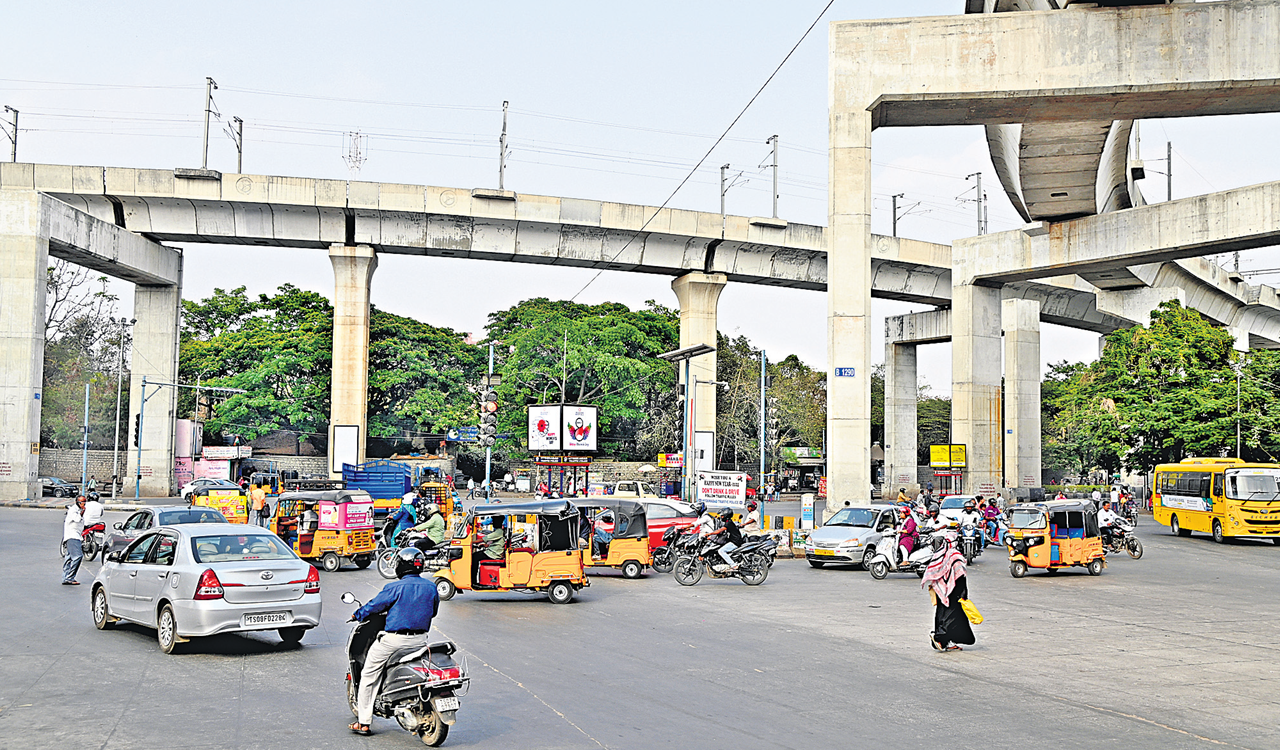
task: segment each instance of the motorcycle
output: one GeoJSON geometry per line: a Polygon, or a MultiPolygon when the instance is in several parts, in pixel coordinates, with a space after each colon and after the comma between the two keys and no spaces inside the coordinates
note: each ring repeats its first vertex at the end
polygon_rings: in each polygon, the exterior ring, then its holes
{"type": "MultiPolygon", "coordinates": [[[[425,532],[415,532],[407,530],[400,533],[394,541],[394,546],[387,547],[376,553],[375,566],[380,575],[388,580],[396,578],[395,569],[398,551],[406,547],[415,546],[416,542],[426,538],[425,532]]],[[[425,558],[424,571],[433,572],[448,566],[449,562],[449,548],[445,546],[433,548],[421,549],[425,558]]]]}
{"type": "Polygon", "coordinates": [[[85,528],[82,533],[82,551],[85,559],[92,560],[101,552],[105,561],[106,546],[105,523],[97,523],[85,528]]]}
{"type": "Polygon", "coordinates": [[[692,554],[696,545],[697,536],[694,527],[686,527],[672,526],[665,531],[662,538],[665,544],[652,552],[651,568],[658,573],[670,573],[674,568],[676,559],[683,554],[692,554]]]}
{"type": "Polygon", "coordinates": [[[770,568],[769,555],[777,545],[777,541],[772,539],[746,542],[731,552],[730,557],[734,562],[734,566],[726,566],[718,551],[724,542],[713,535],[699,542],[693,554],[682,554],[676,558],[673,571],[674,578],[682,585],[691,586],[699,582],[705,574],[710,574],[712,578],[738,578],[748,585],[754,586],[762,584],[766,580],[770,568]]]}
{"type": "Polygon", "coordinates": [[[1132,559],[1140,559],[1143,554],[1142,542],[1133,535],[1135,525],[1122,516],[1110,527],[1110,533],[1105,539],[1104,549],[1109,552],[1117,554],[1123,551],[1128,553],[1132,559]]]}
{"type": "MultiPolygon", "coordinates": [[[[394,718],[404,730],[418,736],[425,745],[436,747],[444,743],[460,707],[459,699],[469,690],[470,678],[466,660],[456,657],[456,645],[449,641],[437,641],[421,647],[404,649],[394,654],[385,667],[382,685],[374,700],[374,716],[394,718]]],[[[370,647],[385,625],[386,614],[379,614],[356,624],[349,635],[347,646],[348,669],[345,686],[352,714],[357,713],[357,699],[361,672],[370,647]]],[[[361,604],[350,592],[342,593],[341,600],[347,604],[361,604]]]]}
{"type": "Polygon", "coordinates": [[[965,558],[966,564],[972,563],[973,559],[981,554],[983,545],[980,542],[981,538],[977,525],[972,523],[962,525],[959,530],[959,549],[965,558]]]}
{"type": "Polygon", "coordinates": [[[899,543],[900,531],[896,529],[885,533],[884,538],[866,568],[872,577],[877,580],[884,580],[890,572],[912,572],[922,579],[932,555],[932,535],[922,531],[917,545],[909,554],[905,554],[905,548],[899,543]]]}

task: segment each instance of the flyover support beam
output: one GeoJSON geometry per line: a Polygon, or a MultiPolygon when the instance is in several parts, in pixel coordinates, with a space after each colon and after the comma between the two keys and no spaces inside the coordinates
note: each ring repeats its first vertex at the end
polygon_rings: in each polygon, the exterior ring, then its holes
{"type": "MultiPolygon", "coordinates": [[[[726,274],[710,274],[699,272],[691,272],[675,279],[671,286],[680,304],[680,347],[684,348],[699,344],[718,347],[718,299],[728,281],[726,274]]],[[[695,401],[694,427],[697,433],[711,433],[710,443],[702,441],[691,446],[697,460],[710,460],[711,468],[715,468],[716,444],[715,439],[717,399],[717,387],[711,383],[717,379],[717,356],[715,352],[693,358],[690,362],[691,375],[698,383],[694,391],[695,401]],[[701,455],[703,450],[710,450],[710,456],[701,455]]],[[[695,463],[694,470],[700,465],[695,463]]]]}
{"type": "MultiPolygon", "coordinates": [[[[370,319],[370,287],[373,273],[377,266],[377,255],[371,247],[332,245],[329,252],[335,280],[329,452],[330,468],[334,468],[335,426],[357,426],[356,462],[364,462],[367,436],[368,358],[370,319]]],[[[331,474],[336,478],[342,477],[339,469],[331,474]]]]}
{"type": "Polygon", "coordinates": [[[45,315],[49,238],[41,234],[38,216],[39,196],[34,193],[13,194],[0,191],[0,302],[0,368],[5,373],[0,382],[0,500],[40,499],[42,492],[38,479],[45,315]]]}
{"type": "Polygon", "coordinates": [[[897,489],[904,488],[911,491],[917,488],[917,437],[918,373],[917,345],[887,341],[884,393],[885,437],[885,480],[881,493],[883,498],[896,497],[897,489]]]}
{"type": "Polygon", "coordinates": [[[1004,486],[1014,488],[1042,487],[1041,468],[1041,423],[1039,303],[1032,300],[1008,299],[1001,302],[1004,334],[1004,476],[1004,486]]]}
{"type": "Polygon", "coordinates": [[[176,384],[178,375],[179,315],[181,296],[181,262],[179,258],[178,284],[163,286],[135,286],[133,318],[137,321],[134,327],[130,363],[129,442],[122,446],[131,482],[125,484],[126,494],[132,494],[136,484],[136,494],[142,497],[171,497],[173,493],[175,422],[178,388],[150,385],[154,383],[176,384]],[[137,428],[139,409],[146,409],[142,413],[141,458],[139,463],[137,428]],[[142,383],[144,376],[147,381],[145,404],[142,383]]]}
{"type": "Polygon", "coordinates": [[[1001,336],[1002,314],[1000,289],[967,284],[953,286],[952,393],[953,404],[952,421],[953,443],[966,445],[965,492],[993,495],[999,486],[1002,473],[1001,436],[1001,336]]]}

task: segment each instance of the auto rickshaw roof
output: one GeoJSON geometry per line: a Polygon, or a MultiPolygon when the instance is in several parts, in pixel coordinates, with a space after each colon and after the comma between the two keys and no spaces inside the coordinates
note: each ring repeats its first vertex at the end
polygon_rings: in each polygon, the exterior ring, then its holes
{"type": "Polygon", "coordinates": [[[607,508],[616,512],[625,514],[633,518],[645,517],[646,513],[645,506],[641,503],[633,500],[622,498],[615,498],[608,496],[592,496],[585,498],[576,498],[571,501],[575,506],[595,508],[607,508]]]}
{"type": "Polygon", "coordinates": [[[569,514],[573,507],[568,500],[547,500],[521,503],[484,504],[474,506],[470,509],[470,513],[477,516],[512,515],[551,515],[555,516],[569,514]]]}
{"type": "Polygon", "coordinates": [[[1077,510],[1082,511],[1097,510],[1091,499],[1065,499],[1063,500],[1049,500],[1040,502],[1017,504],[1010,507],[1013,509],[1024,507],[1031,507],[1050,512],[1073,511],[1077,510]]]}
{"type": "Polygon", "coordinates": [[[366,491],[357,489],[342,489],[341,490],[303,491],[285,492],[280,495],[280,501],[295,501],[330,502],[339,504],[357,501],[364,501],[372,498],[366,491]]]}

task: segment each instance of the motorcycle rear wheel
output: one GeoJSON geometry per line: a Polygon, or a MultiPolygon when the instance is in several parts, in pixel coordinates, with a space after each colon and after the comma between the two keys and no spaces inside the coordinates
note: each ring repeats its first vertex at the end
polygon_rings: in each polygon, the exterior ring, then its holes
{"type": "Polygon", "coordinates": [[[752,553],[743,562],[739,572],[740,577],[746,585],[755,586],[762,584],[767,578],[769,570],[768,559],[759,553],[752,553]]]}
{"type": "Polygon", "coordinates": [[[674,555],[667,546],[663,546],[654,551],[651,566],[653,570],[659,573],[670,573],[674,566],[674,555]]]}
{"type": "Polygon", "coordinates": [[[93,535],[89,535],[82,540],[82,550],[84,558],[91,560],[96,556],[99,551],[97,542],[93,535]]]}
{"type": "Polygon", "coordinates": [[[673,575],[677,582],[684,586],[692,586],[698,583],[703,575],[703,566],[697,558],[690,556],[681,556],[675,560],[673,571],[673,575]]]}

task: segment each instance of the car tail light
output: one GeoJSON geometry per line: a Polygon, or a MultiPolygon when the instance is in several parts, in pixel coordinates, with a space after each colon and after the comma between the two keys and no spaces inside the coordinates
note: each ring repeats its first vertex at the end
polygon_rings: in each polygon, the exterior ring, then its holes
{"type": "Polygon", "coordinates": [[[310,566],[304,585],[304,594],[318,594],[320,591],[320,580],[317,568],[310,566]]]}
{"type": "Polygon", "coordinates": [[[193,598],[196,600],[204,600],[221,599],[224,595],[223,587],[215,573],[212,569],[206,569],[201,575],[198,581],[195,594],[193,598]]]}

